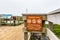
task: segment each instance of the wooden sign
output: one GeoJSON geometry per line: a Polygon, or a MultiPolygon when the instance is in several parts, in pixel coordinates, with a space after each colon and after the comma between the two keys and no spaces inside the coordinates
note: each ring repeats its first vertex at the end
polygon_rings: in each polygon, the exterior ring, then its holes
{"type": "Polygon", "coordinates": [[[31,31],[42,31],[42,16],[26,16],[26,21],[27,19],[26,26],[26,30],[31,31]]]}

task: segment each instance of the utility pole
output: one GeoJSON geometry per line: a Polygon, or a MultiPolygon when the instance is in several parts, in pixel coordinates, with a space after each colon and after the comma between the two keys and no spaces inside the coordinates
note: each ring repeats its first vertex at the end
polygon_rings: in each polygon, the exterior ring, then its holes
{"type": "Polygon", "coordinates": [[[28,9],[26,7],[26,13],[28,13],[28,9]]]}

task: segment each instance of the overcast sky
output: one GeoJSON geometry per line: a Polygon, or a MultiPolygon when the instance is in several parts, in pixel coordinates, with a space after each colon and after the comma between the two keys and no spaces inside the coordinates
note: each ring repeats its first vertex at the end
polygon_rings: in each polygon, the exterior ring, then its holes
{"type": "Polygon", "coordinates": [[[60,0],[0,0],[0,14],[8,14],[6,13],[16,15],[20,16],[22,13],[26,13],[26,9],[28,9],[28,13],[48,13],[49,12],[57,9],[60,8],[60,0]]]}

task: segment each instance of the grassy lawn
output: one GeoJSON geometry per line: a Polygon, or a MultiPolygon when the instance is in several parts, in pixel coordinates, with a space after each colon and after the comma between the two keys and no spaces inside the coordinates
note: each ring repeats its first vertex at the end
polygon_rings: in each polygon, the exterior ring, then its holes
{"type": "Polygon", "coordinates": [[[56,24],[54,24],[53,27],[53,32],[56,34],[54,35],[58,35],[56,36],[60,38],[60,25],[56,24]]]}

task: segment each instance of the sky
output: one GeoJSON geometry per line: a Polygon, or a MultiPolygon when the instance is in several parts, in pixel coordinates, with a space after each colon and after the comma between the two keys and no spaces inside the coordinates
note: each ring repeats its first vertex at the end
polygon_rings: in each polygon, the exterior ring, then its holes
{"type": "Polygon", "coordinates": [[[10,14],[20,16],[23,14],[21,13],[26,13],[26,9],[27,11],[27,13],[47,13],[57,9],[60,8],[60,0],[0,0],[0,14],[10,14]]]}

